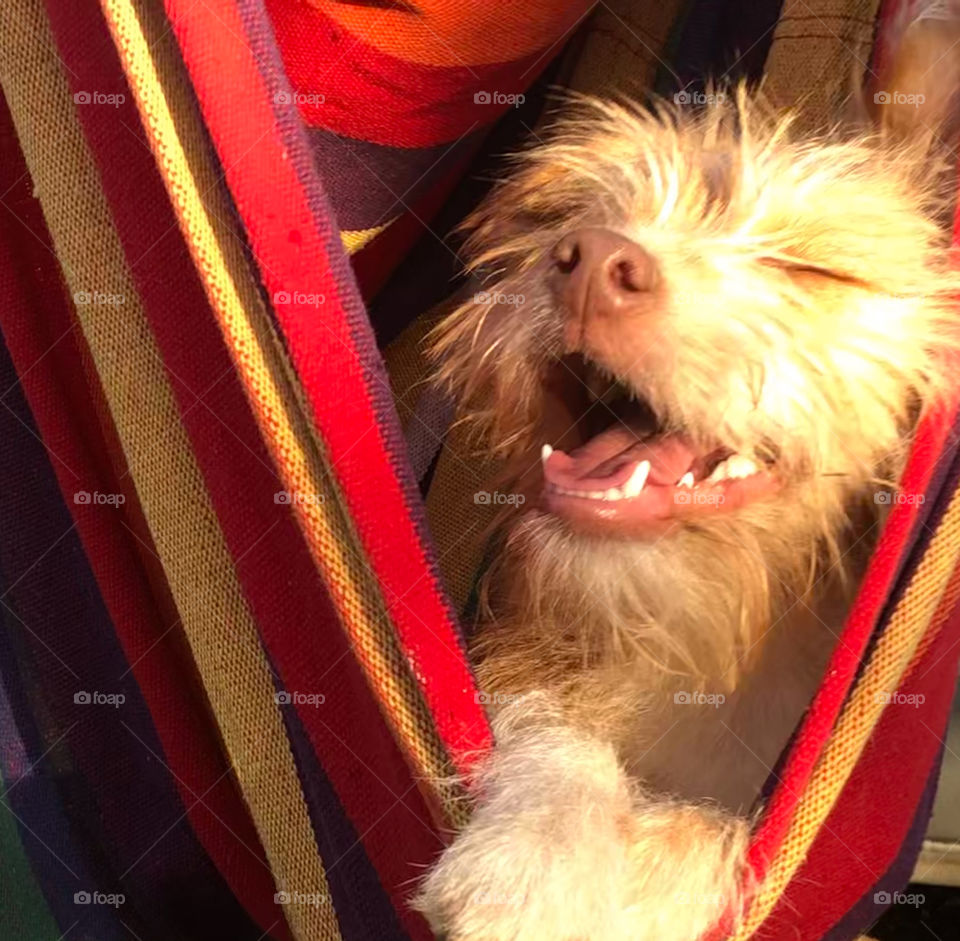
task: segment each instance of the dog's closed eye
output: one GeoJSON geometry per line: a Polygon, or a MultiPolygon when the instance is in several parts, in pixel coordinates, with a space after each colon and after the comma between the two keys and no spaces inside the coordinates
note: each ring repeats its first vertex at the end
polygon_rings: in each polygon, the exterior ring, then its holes
{"type": "Polygon", "coordinates": [[[787,257],[772,256],[759,259],[761,264],[780,270],[792,277],[797,276],[813,276],[827,279],[845,284],[862,284],[863,282],[857,277],[836,269],[806,261],[787,257]]]}

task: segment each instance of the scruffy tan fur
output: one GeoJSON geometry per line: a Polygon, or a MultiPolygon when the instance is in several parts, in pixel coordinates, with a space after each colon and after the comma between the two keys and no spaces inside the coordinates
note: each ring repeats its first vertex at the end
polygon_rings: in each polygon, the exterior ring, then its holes
{"type": "MultiPolygon", "coordinates": [[[[644,398],[664,427],[771,462],[782,485],[775,495],[728,513],[676,523],[655,539],[627,539],[577,531],[529,502],[505,520],[501,552],[488,577],[474,652],[480,686],[492,700],[497,747],[478,772],[476,813],[423,882],[418,903],[438,932],[452,941],[693,941],[723,917],[734,923],[752,886],[743,858],[762,787],[816,689],[880,524],[875,495],[895,486],[917,417],[953,382],[958,276],[949,248],[950,149],[940,152],[951,106],[926,70],[901,54],[886,77],[909,74],[928,99],[913,112],[878,107],[872,126],[839,126],[813,138],[793,135],[790,115],[774,114],[742,88],[702,110],[591,100],[577,103],[546,144],[530,150],[474,216],[467,248],[488,299],[473,297],[440,325],[434,347],[441,379],[456,394],[486,447],[510,460],[513,488],[533,495],[539,485],[539,448],[545,441],[561,447],[575,415],[555,414],[546,377],[571,347],[569,317],[549,286],[550,252],[566,232],[599,225],[647,248],[661,273],[641,315],[605,324],[583,321],[574,346],[607,376],[644,398]],[[711,705],[686,703],[696,692],[714,697],[711,705]],[[497,299],[522,295],[521,307],[497,299]]],[[[958,34],[953,18],[913,26],[901,49],[945,50],[958,34]]],[[[937,64],[937,83],[957,76],[954,55],[937,64]]]]}

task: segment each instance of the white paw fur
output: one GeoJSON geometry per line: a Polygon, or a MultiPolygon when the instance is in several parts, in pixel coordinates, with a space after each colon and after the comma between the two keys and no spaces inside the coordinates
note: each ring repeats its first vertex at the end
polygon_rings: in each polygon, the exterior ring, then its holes
{"type": "Polygon", "coordinates": [[[479,771],[477,783],[481,801],[473,818],[427,877],[416,903],[438,934],[450,941],[694,941],[727,913],[736,915],[741,903],[741,872],[748,839],[748,822],[706,805],[679,803],[645,794],[621,769],[612,747],[561,725],[535,695],[507,708],[496,723],[498,746],[479,771]]]}

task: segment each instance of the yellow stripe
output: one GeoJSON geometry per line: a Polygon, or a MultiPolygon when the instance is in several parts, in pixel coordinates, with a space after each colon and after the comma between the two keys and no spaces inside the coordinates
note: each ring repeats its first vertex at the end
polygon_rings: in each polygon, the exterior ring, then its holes
{"type": "MultiPolygon", "coordinates": [[[[230,759],[278,883],[293,890],[322,893],[326,885],[299,779],[254,621],[246,605],[231,558],[194,455],[103,194],[98,174],[75,114],[73,100],[54,53],[54,41],[38,0],[15,0],[0,7],[4,41],[0,46],[2,81],[18,133],[70,291],[123,295],[117,307],[78,303],[77,314],[161,562],[230,759]]],[[[332,906],[290,905],[284,910],[299,941],[339,941],[332,906]]]]}
{"type": "Polygon", "coordinates": [[[347,253],[351,255],[357,253],[376,237],[388,228],[396,220],[393,219],[379,226],[364,230],[341,231],[341,241],[347,253]]]}
{"type": "Polygon", "coordinates": [[[307,420],[302,393],[266,313],[238,243],[221,220],[230,216],[218,203],[217,179],[208,161],[184,150],[194,136],[179,133],[192,112],[175,95],[186,83],[169,81],[166,74],[157,71],[153,50],[139,21],[149,7],[140,0],[101,0],[156,159],[192,256],[285,490],[322,498],[295,501],[292,505],[314,561],[325,578],[357,656],[399,742],[418,776],[434,788],[435,796],[451,821],[462,818],[463,806],[459,791],[451,783],[451,765],[400,648],[374,578],[364,569],[362,549],[323,456],[322,446],[307,420]]]}
{"type": "Polygon", "coordinates": [[[870,660],[842,714],[799,802],[792,823],[740,930],[732,937],[737,941],[746,941],[768,916],[802,863],[840,795],[885,708],[880,694],[896,691],[931,625],[960,558],[960,494],[959,490],[954,495],[914,575],[878,641],[870,660]]]}

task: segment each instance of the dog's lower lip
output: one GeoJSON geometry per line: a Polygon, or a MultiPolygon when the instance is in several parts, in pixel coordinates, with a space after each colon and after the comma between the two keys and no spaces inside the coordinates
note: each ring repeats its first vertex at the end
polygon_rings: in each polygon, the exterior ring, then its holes
{"type": "Polygon", "coordinates": [[[706,517],[735,510],[775,492],[780,487],[774,473],[764,470],[748,477],[700,483],[690,486],[648,484],[637,497],[609,500],[563,492],[550,484],[544,487],[542,503],[546,511],[578,527],[602,534],[637,536],[657,533],[670,524],[706,517]]]}
{"type": "Polygon", "coordinates": [[[678,435],[628,444],[621,452],[610,452],[629,438],[622,431],[605,434],[607,440],[590,443],[570,454],[547,447],[543,451],[543,509],[578,526],[610,533],[637,535],[660,530],[667,523],[706,516],[732,510],[772,493],[779,487],[775,471],[720,446],[706,453],[698,452],[688,439],[678,435]],[[597,456],[606,457],[596,465],[597,456]]]}

